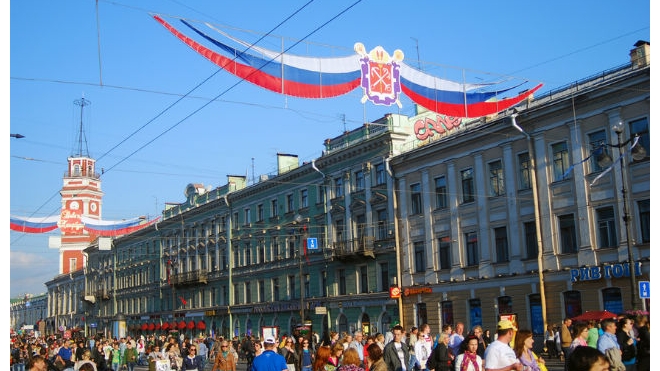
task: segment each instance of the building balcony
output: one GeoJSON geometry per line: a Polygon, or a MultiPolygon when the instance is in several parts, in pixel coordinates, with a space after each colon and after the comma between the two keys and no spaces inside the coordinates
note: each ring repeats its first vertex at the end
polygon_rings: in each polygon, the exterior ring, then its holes
{"type": "Polygon", "coordinates": [[[105,289],[101,289],[96,291],[94,296],[98,299],[96,300],[109,300],[111,296],[105,289]]]}
{"type": "Polygon", "coordinates": [[[341,261],[349,262],[352,261],[361,261],[375,258],[374,245],[374,237],[367,236],[360,239],[338,242],[333,243],[333,257],[341,261]]]}
{"type": "Polygon", "coordinates": [[[182,286],[202,284],[208,284],[208,273],[206,269],[200,269],[198,270],[175,274],[170,277],[170,281],[172,285],[178,286],[182,286]]]}

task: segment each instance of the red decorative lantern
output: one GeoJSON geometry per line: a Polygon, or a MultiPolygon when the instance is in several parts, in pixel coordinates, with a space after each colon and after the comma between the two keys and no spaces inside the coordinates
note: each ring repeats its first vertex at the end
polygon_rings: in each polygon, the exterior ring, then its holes
{"type": "Polygon", "coordinates": [[[156,323],[155,326],[155,330],[159,330],[161,329],[161,325],[160,323],[156,323]]]}
{"type": "Polygon", "coordinates": [[[198,321],[196,325],[197,329],[200,330],[205,330],[206,328],[205,322],[203,321],[198,321]]]}
{"type": "Polygon", "coordinates": [[[166,322],[162,324],[161,328],[164,330],[168,330],[170,326],[170,324],[166,322]]]}
{"type": "Polygon", "coordinates": [[[143,323],[140,328],[142,331],[146,331],[148,328],[148,324],[144,323],[143,323]]]}
{"type": "Polygon", "coordinates": [[[153,331],[155,329],[155,325],[154,323],[150,323],[148,326],[148,330],[151,331],[153,331]]]}
{"type": "Polygon", "coordinates": [[[195,322],[191,320],[187,324],[187,328],[192,330],[193,329],[195,328],[195,322]]]}
{"type": "Polygon", "coordinates": [[[186,322],[182,320],[178,323],[177,328],[180,330],[182,330],[186,328],[186,322]]]}

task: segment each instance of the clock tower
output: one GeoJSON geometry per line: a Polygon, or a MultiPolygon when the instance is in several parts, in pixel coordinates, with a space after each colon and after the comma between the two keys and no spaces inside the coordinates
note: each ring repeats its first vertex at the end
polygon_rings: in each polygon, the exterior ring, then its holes
{"type": "Polygon", "coordinates": [[[83,98],[74,102],[81,107],[81,115],[77,153],[69,157],[67,163],[68,167],[63,179],[63,186],[60,192],[62,205],[60,220],[58,224],[61,232],[59,243],[50,246],[60,248],[60,274],[67,274],[83,268],[84,264],[82,251],[98,237],[84,229],[83,219],[101,220],[102,196],[100,174],[96,172],[96,161],[89,156],[86,140],[83,129],[82,116],[84,107],[92,103],[83,98]]]}

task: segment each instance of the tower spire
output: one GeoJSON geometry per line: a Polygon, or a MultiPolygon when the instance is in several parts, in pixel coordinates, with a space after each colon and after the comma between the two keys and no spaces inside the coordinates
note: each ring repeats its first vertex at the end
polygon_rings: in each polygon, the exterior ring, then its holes
{"type": "Polygon", "coordinates": [[[80,106],[80,120],[78,142],[78,150],[76,156],[83,157],[81,156],[89,157],[89,154],[86,137],[84,133],[83,122],[83,116],[84,106],[91,105],[91,101],[87,100],[83,97],[81,99],[73,101],[75,102],[73,103],[80,106]],[[85,152],[83,154],[83,141],[84,143],[84,148],[85,152]]]}

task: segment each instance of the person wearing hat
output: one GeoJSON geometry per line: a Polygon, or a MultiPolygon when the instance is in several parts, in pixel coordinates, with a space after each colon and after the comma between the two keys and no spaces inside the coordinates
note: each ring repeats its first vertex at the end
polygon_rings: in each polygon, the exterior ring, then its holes
{"type": "Polygon", "coordinates": [[[262,354],[254,358],[251,369],[250,371],[288,371],[286,361],[284,357],[276,352],[275,353],[276,342],[274,338],[269,336],[264,339],[264,350],[262,354]]]}
{"type": "Polygon", "coordinates": [[[517,358],[514,351],[509,345],[513,337],[514,326],[510,320],[502,320],[498,322],[497,339],[488,345],[485,351],[485,371],[508,371],[512,370],[521,371],[523,370],[523,366],[517,358]]]}

